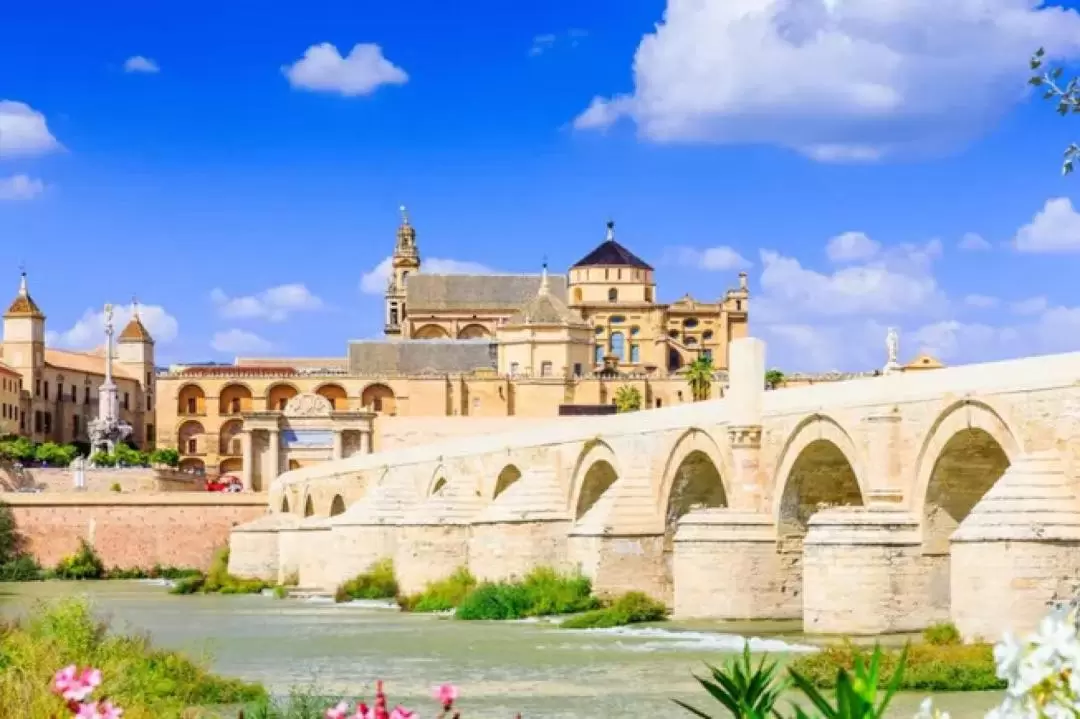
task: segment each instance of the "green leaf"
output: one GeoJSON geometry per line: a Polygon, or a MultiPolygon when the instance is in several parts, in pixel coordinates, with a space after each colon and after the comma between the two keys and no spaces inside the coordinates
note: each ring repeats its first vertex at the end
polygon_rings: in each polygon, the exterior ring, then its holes
{"type": "Polygon", "coordinates": [[[673,700],[674,703],[694,715],[703,719],[713,719],[710,715],[706,714],[699,710],[679,700],[673,700]]]}
{"type": "Polygon", "coordinates": [[[1032,76],[1029,80],[1029,84],[1037,87],[1043,85],[1043,78],[1039,76],[1032,76]]]}
{"type": "Polygon", "coordinates": [[[1063,73],[1063,67],[1058,67],[1050,74],[1053,79],[1059,79],[1063,73]]]}
{"type": "Polygon", "coordinates": [[[1045,51],[1043,47],[1039,47],[1035,53],[1035,57],[1039,57],[1040,58],[1044,56],[1045,55],[1045,51]]]}

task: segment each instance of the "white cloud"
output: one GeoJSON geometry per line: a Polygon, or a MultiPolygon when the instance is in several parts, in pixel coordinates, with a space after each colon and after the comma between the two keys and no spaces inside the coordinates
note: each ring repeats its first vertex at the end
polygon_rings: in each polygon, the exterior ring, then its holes
{"type": "Polygon", "coordinates": [[[44,154],[63,149],[60,144],[48,129],[45,116],[24,103],[10,100],[0,100],[0,157],[31,156],[44,154]]]}
{"type": "Polygon", "coordinates": [[[665,253],[673,263],[710,271],[724,271],[749,267],[752,263],[731,246],[716,246],[703,249],[688,247],[681,247],[671,248],[665,253]]]}
{"type": "Polygon", "coordinates": [[[1048,299],[1044,296],[1038,296],[1012,303],[1010,308],[1013,313],[1021,315],[1037,315],[1046,312],[1050,305],[1048,299]]]}
{"type": "MultiPolygon", "coordinates": [[[[68,330],[61,332],[47,332],[46,341],[49,346],[79,349],[88,349],[103,346],[105,342],[103,310],[87,309],[79,320],[68,330]]],[[[178,333],[178,323],[175,317],[170,314],[161,306],[140,304],[138,309],[141,320],[157,344],[168,344],[176,338],[178,333]]],[[[134,305],[113,305],[115,329],[118,335],[134,315],[134,305]]]]}
{"type": "Polygon", "coordinates": [[[727,0],[720,2],[669,0],[662,22],[641,40],[632,63],[634,91],[627,95],[595,98],[573,124],[580,128],[606,127],[621,117],[633,119],[642,138],[660,142],[764,143],[790,147],[820,161],[874,160],[884,156],[949,148],[985,130],[1025,94],[1026,60],[1034,48],[1045,46],[1053,59],[1076,59],[1080,53],[1080,14],[1031,0],[796,0],[727,0]]]}
{"type": "Polygon", "coordinates": [[[217,332],[212,336],[211,346],[215,351],[225,354],[238,354],[264,352],[271,350],[273,345],[268,341],[254,333],[235,328],[230,330],[217,332]]]}
{"type": "Polygon", "coordinates": [[[233,319],[264,319],[276,322],[284,321],[293,313],[321,310],[326,306],[321,299],[310,292],[304,284],[293,283],[273,287],[255,295],[231,297],[219,288],[212,289],[210,297],[222,317],[233,319]]]}
{"type": "Polygon", "coordinates": [[[145,73],[154,74],[160,71],[158,64],[153,60],[140,55],[136,55],[128,58],[125,62],[123,68],[126,73],[145,73]]]}
{"type": "MultiPolygon", "coordinates": [[[[426,274],[466,274],[477,275],[492,274],[496,271],[480,263],[449,259],[431,258],[423,260],[421,271],[426,274]]],[[[368,294],[381,295],[385,293],[390,278],[392,274],[392,259],[388,256],[370,271],[362,275],[360,285],[361,292],[368,294]]]]}
{"type": "Polygon", "coordinates": [[[881,247],[880,243],[871,239],[864,232],[845,232],[831,239],[826,246],[826,252],[829,259],[833,262],[838,263],[869,259],[876,256],[881,247]]]}
{"type": "Polygon", "coordinates": [[[555,47],[556,44],[567,44],[572,48],[577,47],[580,43],[582,39],[588,36],[588,32],[582,29],[578,29],[574,28],[559,34],[550,33],[537,35],[533,38],[529,53],[530,56],[537,56],[541,55],[555,47]]]}
{"type": "Polygon", "coordinates": [[[1033,217],[1032,221],[1019,229],[1014,240],[1014,246],[1019,252],[1040,253],[1051,253],[1074,252],[1080,250],[1080,213],[1076,212],[1069,198],[1061,197],[1047,200],[1043,208],[1033,217]]]}
{"type": "Polygon", "coordinates": [[[999,303],[998,298],[990,296],[978,294],[969,294],[964,299],[964,304],[970,307],[982,309],[996,307],[999,303]]]}
{"type": "Polygon", "coordinates": [[[538,56],[542,54],[553,46],[557,38],[556,34],[542,34],[534,36],[529,54],[532,56],[538,56]]]}
{"type": "Polygon", "coordinates": [[[301,59],[282,68],[292,87],[315,91],[338,93],[347,97],[369,95],[382,85],[403,85],[410,79],[405,71],[396,66],[384,57],[380,46],[376,44],[356,44],[344,59],[333,44],[323,43],[308,47],[301,59]]]}
{"type": "Polygon", "coordinates": [[[967,251],[983,251],[992,249],[991,243],[977,233],[969,232],[963,235],[957,245],[959,249],[967,251]]]}
{"type": "Polygon", "coordinates": [[[44,183],[39,179],[32,178],[24,174],[18,174],[7,178],[0,178],[0,201],[12,201],[31,200],[43,193],[45,189],[44,183]]]}

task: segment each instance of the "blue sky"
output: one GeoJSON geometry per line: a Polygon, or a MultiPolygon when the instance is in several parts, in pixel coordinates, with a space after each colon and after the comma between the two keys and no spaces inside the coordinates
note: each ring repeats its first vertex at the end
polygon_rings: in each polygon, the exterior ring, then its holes
{"type": "Polygon", "coordinates": [[[753,333],[769,341],[769,363],[790,370],[862,369],[883,364],[886,327],[899,327],[903,356],[925,348],[952,363],[1080,348],[1080,289],[1074,279],[1080,240],[1077,181],[1059,174],[1061,152],[1080,132],[1077,120],[1060,118],[1025,90],[1027,57],[1040,44],[1068,64],[1080,59],[1080,15],[1027,0],[973,0],[964,4],[891,0],[558,1],[325,3],[274,10],[264,4],[188,2],[180,9],[67,3],[7,9],[0,44],[0,246],[12,294],[23,261],[57,346],[93,346],[98,306],[141,298],[163,362],[227,360],[238,354],[339,355],[348,339],[379,335],[383,310],[374,271],[391,251],[400,203],[409,205],[422,254],[438,268],[480,266],[513,273],[568,266],[599,242],[610,216],[622,242],[657,266],[661,299],[718,297],[744,267],[751,275],[753,333]]]}

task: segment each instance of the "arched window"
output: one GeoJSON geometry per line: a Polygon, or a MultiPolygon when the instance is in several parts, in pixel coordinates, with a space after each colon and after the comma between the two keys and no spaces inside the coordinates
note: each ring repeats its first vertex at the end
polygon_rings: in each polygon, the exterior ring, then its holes
{"type": "Polygon", "coordinates": [[[618,292],[616,288],[610,288],[608,291],[608,302],[616,302],[618,299],[618,292]]]}
{"type": "Polygon", "coordinates": [[[610,342],[611,348],[611,353],[621,361],[625,361],[626,357],[625,352],[624,334],[620,332],[615,332],[611,334],[610,342]]]}
{"type": "Polygon", "coordinates": [[[698,320],[694,318],[687,318],[684,322],[684,327],[689,328],[694,328],[698,326],[698,320]]]}
{"type": "Polygon", "coordinates": [[[621,315],[614,315],[610,317],[609,322],[611,324],[621,324],[625,322],[625,317],[621,315]]]}
{"type": "Polygon", "coordinates": [[[705,330],[703,333],[703,339],[707,341],[712,340],[714,335],[713,331],[711,330],[705,330]]]}
{"type": "Polygon", "coordinates": [[[603,361],[604,355],[604,349],[603,345],[597,344],[595,350],[595,363],[600,365],[603,361]]]}
{"type": "Polygon", "coordinates": [[[639,350],[639,346],[635,344],[630,345],[630,362],[635,364],[640,362],[639,350]]]}

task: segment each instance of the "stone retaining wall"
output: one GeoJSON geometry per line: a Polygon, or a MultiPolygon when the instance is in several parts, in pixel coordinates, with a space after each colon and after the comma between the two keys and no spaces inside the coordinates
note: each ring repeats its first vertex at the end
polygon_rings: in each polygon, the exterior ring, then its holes
{"type": "Polygon", "coordinates": [[[253,494],[185,493],[156,493],[120,494],[107,492],[53,493],[38,494],[4,493],[0,500],[11,508],[18,530],[29,542],[28,550],[45,566],[51,566],[78,549],[80,539],[86,539],[93,544],[107,567],[148,568],[155,565],[208,568],[215,551],[228,544],[229,534],[234,526],[252,521],[267,512],[266,496],[253,494]]]}
{"type": "MultiPolygon", "coordinates": [[[[85,470],[86,492],[109,492],[114,484],[119,485],[122,492],[182,492],[205,491],[205,481],[203,477],[170,469],[144,468],[103,468],[85,470]]],[[[23,470],[26,476],[35,484],[44,487],[45,492],[74,492],[74,472],[68,468],[28,468],[23,470]]],[[[9,470],[0,467],[0,478],[13,487],[15,482],[9,470]]]]}

